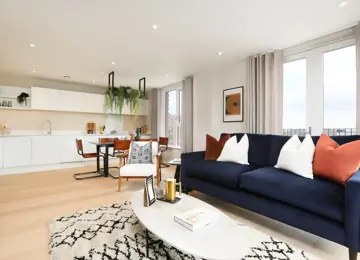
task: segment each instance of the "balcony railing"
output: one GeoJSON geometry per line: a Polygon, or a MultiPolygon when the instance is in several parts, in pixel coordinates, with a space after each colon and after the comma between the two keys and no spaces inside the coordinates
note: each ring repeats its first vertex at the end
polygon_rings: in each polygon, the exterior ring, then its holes
{"type": "Polygon", "coordinates": [[[308,133],[310,133],[306,130],[308,129],[283,129],[283,135],[288,136],[292,136],[296,134],[299,136],[304,136],[308,133]]]}
{"type": "Polygon", "coordinates": [[[354,128],[339,128],[337,129],[324,129],[324,133],[325,133],[330,136],[345,136],[356,135],[356,129],[354,128]]]}
{"type": "MultiPolygon", "coordinates": [[[[322,132],[330,136],[345,136],[356,135],[356,129],[354,128],[327,128],[322,132]]],[[[288,136],[292,136],[295,134],[297,134],[299,136],[304,136],[308,133],[312,134],[311,133],[311,128],[309,129],[283,129],[283,135],[288,136]]]]}

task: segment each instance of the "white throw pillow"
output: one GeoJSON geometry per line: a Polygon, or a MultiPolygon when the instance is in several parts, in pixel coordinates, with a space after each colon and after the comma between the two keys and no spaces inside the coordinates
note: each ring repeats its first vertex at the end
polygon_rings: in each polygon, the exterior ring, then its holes
{"type": "Polygon", "coordinates": [[[315,150],[315,146],[311,137],[308,133],[302,143],[299,139],[297,135],[292,136],[283,146],[280,152],[279,158],[275,167],[286,170],[303,177],[313,179],[313,166],[312,164],[315,150]]]}
{"type": "Polygon", "coordinates": [[[245,133],[238,144],[236,136],[231,137],[225,144],[222,151],[220,157],[216,161],[231,162],[248,165],[248,156],[249,142],[248,137],[245,133]]]}

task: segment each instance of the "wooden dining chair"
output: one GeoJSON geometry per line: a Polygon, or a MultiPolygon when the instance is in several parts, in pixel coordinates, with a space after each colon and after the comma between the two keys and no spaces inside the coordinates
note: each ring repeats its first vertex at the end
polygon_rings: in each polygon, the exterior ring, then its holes
{"type": "MultiPolygon", "coordinates": [[[[99,143],[107,143],[114,142],[116,138],[105,138],[99,137],[99,143]]],[[[100,150],[103,155],[105,153],[101,150],[100,150]]],[[[109,152],[109,154],[113,154],[111,153],[109,152]]]]}
{"type": "MultiPolygon", "coordinates": [[[[159,137],[159,152],[160,150],[162,154],[163,153],[168,150],[168,137],[159,137]]],[[[170,165],[165,163],[161,163],[161,168],[165,168],[170,167],[170,165]]]]}
{"type": "Polygon", "coordinates": [[[104,157],[99,154],[95,153],[84,153],[82,140],[80,139],[76,139],[76,146],[78,154],[84,158],[85,159],[97,158],[97,169],[96,171],[81,173],[74,174],[73,177],[77,180],[89,179],[93,178],[102,177],[103,175],[101,174],[100,167],[100,158],[102,157],[104,157]],[[87,177],[82,177],[80,176],[85,176],[87,177]],[[91,175],[90,176],[86,176],[87,175],[91,175]]]}
{"type": "MultiPolygon", "coordinates": [[[[109,143],[113,142],[114,143],[114,147],[108,148],[110,149],[109,154],[110,157],[120,157],[122,151],[117,148],[119,147],[115,147],[115,141],[120,140],[117,138],[99,138],[99,143],[109,143]]],[[[115,166],[107,167],[110,169],[119,169],[120,167],[120,163],[119,166],[115,166]]],[[[113,176],[115,175],[110,174],[110,171],[108,174],[114,179],[118,179],[118,176],[113,176]]],[[[131,141],[129,140],[128,140],[129,142],[131,141]]],[[[102,154],[104,154],[103,151],[102,154]]]]}
{"type": "Polygon", "coordinates": [[[118,157],[120,161],[119,162],[119,167],[120,167],[125,164],[128,157],[129,150],[131,142],[131,140],[124,140],[116,139],[114,142],[114,157],[118,157]]]}

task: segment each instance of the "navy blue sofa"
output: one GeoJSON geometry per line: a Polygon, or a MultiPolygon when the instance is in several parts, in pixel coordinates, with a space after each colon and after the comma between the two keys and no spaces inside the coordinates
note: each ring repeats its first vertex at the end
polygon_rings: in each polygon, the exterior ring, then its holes
{"type": "MultiPolygon", "coordinates": [[[[243,165],[234,163],[211,161],[204,161],[205,152],[195,152],[182,154],[181,180],[184,186],[235,204],[241,207],[287,224],[348,247],[351,260],[356,259],[357,254],[360,250],[360,172],[355,173],[345,185],[341,185],[316,176],[311,180],[273,167],[276,163],[282,147],[290,137],[273,135],[248,134],[250,144],[248,153],[249,165],[243,165]]],[[[359,140],[360,136],[337,136],[332,138],[340,145],[355,140],[359,140]]],[[[244,133],[230,135],[236,135],[239,142],[244,133]]],[[[319,137],[313,137],[314,143],[318,141],[319,137]]]]}

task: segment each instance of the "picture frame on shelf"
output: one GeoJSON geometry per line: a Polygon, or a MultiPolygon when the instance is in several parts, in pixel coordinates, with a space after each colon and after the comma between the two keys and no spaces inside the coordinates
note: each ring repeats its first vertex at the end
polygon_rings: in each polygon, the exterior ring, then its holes
{"type": "Polygon", "coordinates": [[[244,120],[244,90],[243,86],[239,86],[241,87],[237,87],[223,90],[223,122],[243,122],[244,120]]]}
{"type": "Polygon", "coordinates": [[[144,206],[147,207],[151,206],[156,200],[156,194],[154,184],[154,177],[155,176],[151,175],[146,178],[145,177],[144,188],[144,206]]]}

